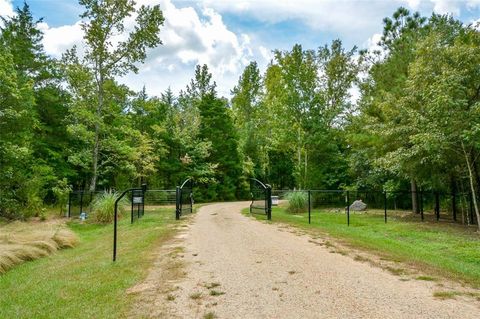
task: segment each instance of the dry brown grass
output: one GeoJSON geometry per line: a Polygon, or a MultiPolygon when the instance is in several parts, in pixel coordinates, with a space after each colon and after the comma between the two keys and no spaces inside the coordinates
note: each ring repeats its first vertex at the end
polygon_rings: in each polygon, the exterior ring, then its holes
{"type": "Polygon", "coordinates": [[[48,222],[14,222],[0,226],[0,274],[4,273],[15,266],[24,262],[33,260],[47,256],[55,252],[60,249],[74,247],[78,240],[75,234],[67,229],[63,224],[57,221],[50,221],[48,222]]]}

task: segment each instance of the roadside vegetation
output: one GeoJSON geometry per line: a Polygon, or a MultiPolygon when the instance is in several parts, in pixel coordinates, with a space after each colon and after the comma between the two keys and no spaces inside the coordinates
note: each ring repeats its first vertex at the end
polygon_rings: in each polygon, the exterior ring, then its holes
{"type": "Polygon", "coordinates": [[[118,253],[116,262],[112,263],[112,243],[113,229],[111,224],[103,225],[73,221],[68,223],[68,227],[78,238],[78,245],[73,249],[62,250],[48,257],[21,264],[0,276],[0,291],[9,292],[0,294],[0,318],[124,318],[134,297],[125,291],[142,280],[152,262],[154,248],[170,238],[174,233],[174,207],[145,210],[145,215],[138,222],[131,224],[129,218],[123,218],[119,223],[118,253]]]}
{"type": "MultiPolygon", "coordinates": [[[[390,216],[389,221],[385,224],[382,214],[352,214],[350,220],[350,227],[346,223],[346,215],[342,213],[333,213],[318,209],[312,210],[312,217],[311,224],[308,224],[308,214],[292,214],[282,207],[274,207],[272,213],[272,222],[286,224],[306,230],[313,235],[327,236],[337,240],[341,243],[351,247],[369,251],[389,259],[408,264],[427,273],[467,283],[477,288],[480,287],[480,249],[480,236],[474,227],[468,228],[458,225],[448,223],[409,221],[408,216],[400,217],[390,216]]],[[[260,215],[252,215],[259,220],[264,220],[266,216],[260,215]]],[[[244,210],[244,214],[248,214],[248,210],[244,210]]]]}
{"type": "Polygon", "coordinates": [[[28,222],[21,222],[17,221],[0,226],[0,276],[12,268],[24,262],[33,260],[53,254],[58,250],[66,248],[72,248],[77,244],[78,240],[76,235],[62,224],[56,221],[43,222],[39,221],[28,222]]]}

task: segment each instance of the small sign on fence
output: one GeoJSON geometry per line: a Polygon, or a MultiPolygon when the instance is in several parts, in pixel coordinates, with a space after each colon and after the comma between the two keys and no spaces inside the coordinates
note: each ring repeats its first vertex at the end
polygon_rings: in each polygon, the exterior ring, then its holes
{"type": "Polygon", "coordinates": [[[143,202],[143,196],[141,197],[133,197],[132,201],[134,205],[135,204],[142,204],[143,202]]]}

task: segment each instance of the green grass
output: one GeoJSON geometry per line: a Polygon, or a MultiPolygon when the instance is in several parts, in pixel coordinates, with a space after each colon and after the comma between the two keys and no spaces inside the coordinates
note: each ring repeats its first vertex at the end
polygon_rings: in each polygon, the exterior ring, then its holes
{"type": "Polygon", "coordinates": [[[0,318],[119,318],[126,317],[130,305],[134,299],[134,295],[128,295],[125,290],[141,281],[146,276],[147,270],[153,260],[152,249],[173,234],[174,213],[172,208],[161,208],[154,211],[146,211],[145,216],[131,226],[128,217],[119,222],[117,261],[113,264],[112,259],[113,225],[81,224],[77,222],[71,222],[68,227],[79,236],[79,243],[75,249],[62,250],[51,256],[23,264],[0,276],[0,318]]]}
{"type": "MultiPolygon", "coordinates": [[[[304,214],[300,216],[287,213],[282,207],[273,207],[272,222],[285,223],[315,232],[323,233],[340,240],[345,244],[355,247],[372,251],[388,259],[412,264],[433,273],[456,280],[465,281],[476,287],[480,287],[480,235],[471,228],[467,228],[461,225],[431,222],[411,221],[407,219],[392,216],[385,225],[383,215],[367,214],[352,214],[350,218],[350,226],[347,226],[345,214],[327,213],[316,210],[312,210],[312,223],[308,225],[308,215],[304,214]]],[[[264,220],[266,216],[254,215],[258,219],[264,220]]],[[[248,214],[248,209],[243,212],[248,214]]]]}

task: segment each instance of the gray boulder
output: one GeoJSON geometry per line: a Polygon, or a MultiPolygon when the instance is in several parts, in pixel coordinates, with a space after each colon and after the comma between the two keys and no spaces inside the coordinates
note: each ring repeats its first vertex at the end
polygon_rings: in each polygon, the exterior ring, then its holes
{"type": "Polygon", "coordinates": [[[360,199],[361,200],[355,200],[350,206],[350,210],[355,211],[365,211],[367,209],[367,205],[360,199]]]}

